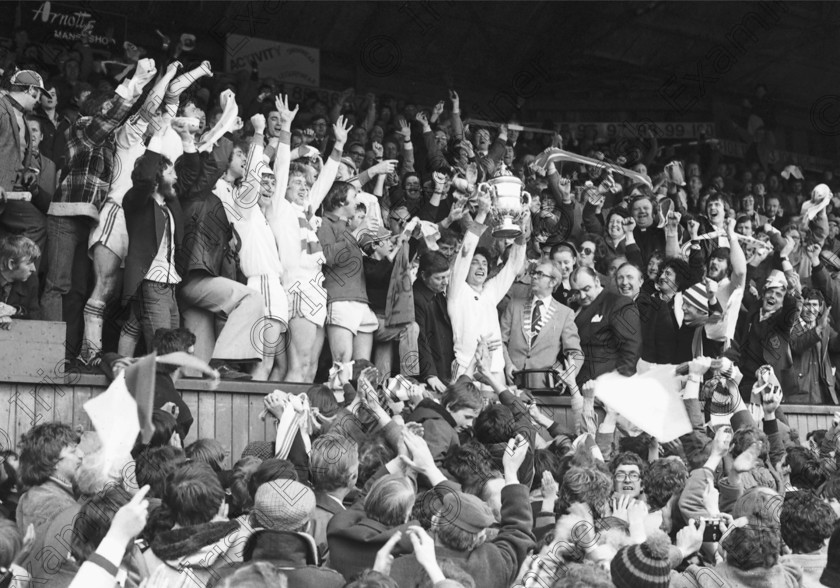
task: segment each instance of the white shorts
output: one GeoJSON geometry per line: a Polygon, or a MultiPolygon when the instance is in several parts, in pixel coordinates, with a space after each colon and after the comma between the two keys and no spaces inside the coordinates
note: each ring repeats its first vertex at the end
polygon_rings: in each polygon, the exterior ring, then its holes
{"type": "Polygon", "coordinates": [[[318,326],[324,326],[327,316],[327,291],[322,287],[323,279],[323,274],[318,274],[318,278],[313,278],[309,281],[301,280],[295,280],[291,286],[286,288],[289,304],[289,318],[304,318],[318,326]]]}
{"type": "Polygon", "coordinates": [[[128,253],[128,236],[123,207],[111,199],[106,199],[99,212],[99,223],[90,231],[88,252],[91,252],[96,244],[100,243],[119,257],[123,264],[128,253]]]}
{"type": "Polygon", "coordinates": [[[282,323],[287,328],[289,316],[289,306],[287,297],[279,276],[258,275],[248,278],[247,285],[248,287],[261,293],[263,298],[266,310],[266,317],[276,320],[282,323]]]}
{"type": "Polygon", "coordinates": [[[329,325],[342,327],[347,329],[355,335],[359,333],[372,333],[376,332],[379,326],[379,321],[375,314],[366,303],[351,301],[335,301],[329,303],[327,323],[329,325]]]}

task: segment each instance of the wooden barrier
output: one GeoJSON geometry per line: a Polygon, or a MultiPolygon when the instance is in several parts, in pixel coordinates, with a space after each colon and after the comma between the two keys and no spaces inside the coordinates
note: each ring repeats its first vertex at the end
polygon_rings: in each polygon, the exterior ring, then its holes
{"type": "Polygon", "coordinates": [[[59,322],[20,320],[13,320],[9,329],[0,329],[0,380],[17,382],[41,382],[49,370],[55,371],[64,359],[66,330],[65,323],[59,322]]]}
{"type": "MultiPolygon", "coordinates": [[[[205,381],[182,378],[176,385],[193,414],[194,424],[185,442],[189,443],[198,438],[215,438],[229,450],[228,467],[237,460],[248,442],[274,440],[275,433],[272,425],[259,419],[264,396],[276,389],[294,393],[304,393],[308,385],[281,383],[223,382],[216,391],[209,390],[205,381]]],[[[21,435],[37,424],[52,421],[60,421],[90,429],[90,422],[82,407],[85,402],[106,389],[107,383],[104,376],[62,374],[68,383],[63,383],[59,375],[45,376],[38,382],[17,382],[0,375],[0,447],[15,447],[21,435]]],[[[821,405],[782,405],[792,427],[798,429],[803,440],[807,431],[829,428],[834,412],[840,407],[821,405]]],[[[553,398],[539,397],[538,402],[554,412],[554,419],[570,428],[574,425],[568,397],[553,398]]]]}

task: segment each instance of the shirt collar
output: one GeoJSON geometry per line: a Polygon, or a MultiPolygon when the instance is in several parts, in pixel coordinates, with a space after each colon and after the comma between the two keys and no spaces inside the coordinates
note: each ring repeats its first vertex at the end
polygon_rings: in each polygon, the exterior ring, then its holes
{"type": "Polygon", "coordinates": [[[347,221],[333,212],[331,211],[329,212],[325,212],[324,214],[324,218],[331,220],[333,222],[345,222],[347,221]]]}
{"type": "Polygon", "coordinates": [[[22,106],[22,105],[9,95],[6,96],[12,106],[23,114],[25,115],[25,110],[22,106]]]}
{"type": "Polygon", "coordinates": [[[550,295],[546,297],[540,297],[532,296],[532,303],[534,303],[538,300],[542,301],[543,305],[544,308],[548,308],[554,298],[550,295]]]}

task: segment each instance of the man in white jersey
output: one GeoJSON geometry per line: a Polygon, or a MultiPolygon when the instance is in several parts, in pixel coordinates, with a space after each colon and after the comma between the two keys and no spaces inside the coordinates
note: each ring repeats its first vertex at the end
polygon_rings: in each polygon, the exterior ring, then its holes
{"type": "Polygon", "coordinates": [[[275,238],[285,272],[283,282],[289,302],[289,336],[287,381],[300,382],[313,382],[325,335],[327,300],[322,269],[325,258],[316,234],[314,210],[317,210],[335,179],[349,127],[341,116],[333,128],[335,145],[317,179],[310,189],[304,167],[298,164],[290,165],[291,124],[299,108],[289,109],[288,97],[276,99],[275,105],[281,121],[275,164],[276,194],[264,213],[275,238]]]}
{"type": "Polygon", "coordinates": [[[504,382],[504,357],[502,348],[501,331],[496,307],[509,290],[525,261],[527,240],[530,232],[529,215],[523,215],[523,233],[515,240],[506,263],[494,277],[488,279],[490,270],[490,254],[485,250],[477,248],[479,238],[487,227],[483,225],[490,207],[489,196],[481,196],[479,200],[478,212],[474,221],[466,214],[462,220],[467,228],[461,249],[456,256],[447,293],[448,311],[453,329],[455,360],[457,365],[453,367],[453,380],[464,374],[471,376],[475,369],[475,356],[480,342],[487,344],[490,355],[489,370],[498,383],[504,382]]]}

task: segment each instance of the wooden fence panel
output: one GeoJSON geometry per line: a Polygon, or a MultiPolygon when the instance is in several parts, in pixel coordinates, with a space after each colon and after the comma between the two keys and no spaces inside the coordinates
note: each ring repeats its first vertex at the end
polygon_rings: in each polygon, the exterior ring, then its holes
{"type": "MultiPolygon", "coordinates": [[[[215,438],[229,450],[226,467],[230,467],[238,460],[248,443],[256,441],[274,441],[275,434],[272,419],[263,422],[258,416],[263,407],[263,397],[278,386],[274,384],[231,382],[222,382],[217,390],[209,390],[205,381],[185,379],[178,382],[177,386],[193,415],[194,424],[184,443],[189,444],[199,438],[215,438]]],[[[68,384],[59,384],[60,378],[45,378],[40,382],[25,383],[0,380],[0,448],[17,446],[21,435],[36,424],[56,420],[90,429],[90,422],[83,408],[85,402],[106,389],[105,377],[93,376],[77,376],[68,384]]],[[[799,431],[800,440],[804,440],[808,431],[829,428],[836,406],[817,406],[783,405],[790,425],[799,431]]],[[[574,430],[574,415],[569,405],[569,398],[538,398],[546,414],[554,414],[554,419],[569,431],[574,430]]],[[[293,384],[283,384],[281,389],[294,393],[303,393],[308,386],[293,384]]]]}

